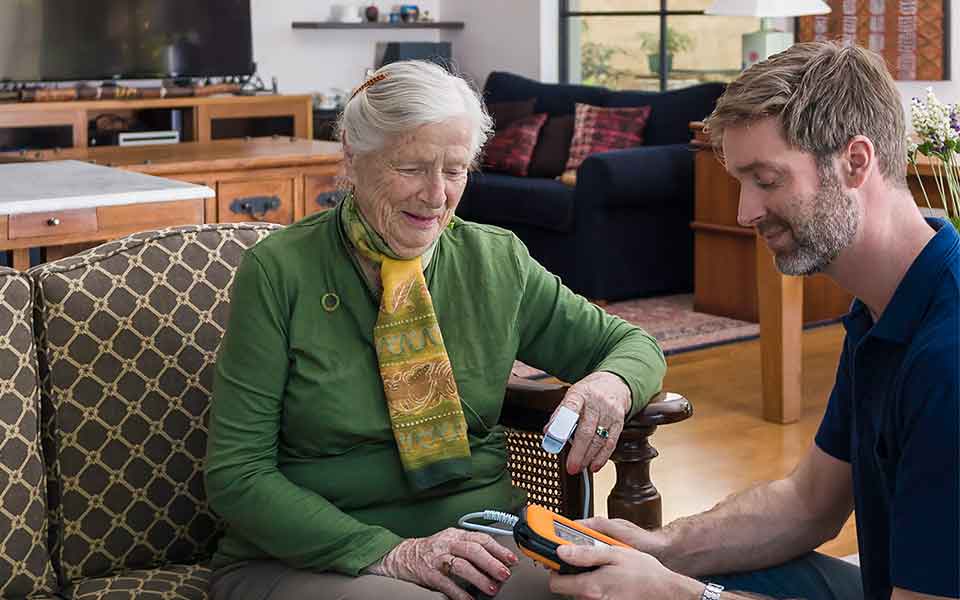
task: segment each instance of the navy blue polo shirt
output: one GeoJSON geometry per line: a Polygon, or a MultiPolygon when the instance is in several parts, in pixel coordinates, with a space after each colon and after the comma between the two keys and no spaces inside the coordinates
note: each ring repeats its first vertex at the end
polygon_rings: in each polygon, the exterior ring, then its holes
{"type": "Polygon", "coordinates": [[[852,465],[857,531],[865,598],[889,599],[893,587],[953,598],[960,595],[960,450],[960,353],[958,349],[960,301],[960,237],[951,225],[942,220],[927,219],[937,232],[908,270],[878,322],[874,323],[866,305],[856,299],[849,314],[843,318],[846,335],[834,387],[815,441],[823,451],[852,465]]]}

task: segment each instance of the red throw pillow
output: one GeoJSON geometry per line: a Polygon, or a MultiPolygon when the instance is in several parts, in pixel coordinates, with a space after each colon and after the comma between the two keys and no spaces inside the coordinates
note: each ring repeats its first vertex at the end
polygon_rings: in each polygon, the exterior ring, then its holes
{"type": "Polygon", "coordinates": [[[651,112],[651,106],[616,108],[607,108],[578,103],[576,107],[574,132],[565,169],[570,170],[577,169],[588,155],[595,153],[628,148],[642,145],[644,128],[651,112]]]}
{"type": "Polygon", "coordinates": [[[530,116],[534,114],[535,97],[523,100],[495,103],[491,103],[487,105],[488,112],[493,120],[495,131],[501,131],[518,119],[530,116]]]}
{"type": "Polygon", "coordinates": [[[548,117],[544,112],[515,120],[508,126],[495,134],[491,140],[486,144],[483,162],[484,168],[519,176],[526,176],[540,130],[548,117]]]}
{"type": "Polygon", "coordinates": [[[553,178],[561,175],[564,171],[574,130],[574,114],[549,117],[542,129],[529,169],[529,175],[533,177],[553,178]]]}

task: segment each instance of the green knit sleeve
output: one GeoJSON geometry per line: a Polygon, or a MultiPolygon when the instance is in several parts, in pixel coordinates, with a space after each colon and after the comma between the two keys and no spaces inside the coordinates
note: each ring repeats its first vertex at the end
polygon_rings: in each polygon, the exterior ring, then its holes
{"type": "Polygon", "coordinates": [[[254,250],[247,253],[234,280],[228,329],[221,346],[216,367],[205,471],[207,497],[212,507],[238,535],[268,555],[295,567],[356,575],[401,542],[402,538],[383,528],[364,524],[344,513],[323,497],[291,482],[277,467],[279,432],[288,367],[288,346],[289,302],[272,282],[254,250]]]}
{"type": "Polygon", "coordinates": [[[532,258],[523,244],[516,239],[516,254],[523,295],[518,321],[520,343],[518,359],[530,365],[544,370],[572,384],[595,370],[610,372],[620,377],[630,388],[632,396],[631,416],[644,407],[651,397],[660,390],[666,367],[664,356],[656,340],[642,329],[608,313],[570,290],[532,258]]]}

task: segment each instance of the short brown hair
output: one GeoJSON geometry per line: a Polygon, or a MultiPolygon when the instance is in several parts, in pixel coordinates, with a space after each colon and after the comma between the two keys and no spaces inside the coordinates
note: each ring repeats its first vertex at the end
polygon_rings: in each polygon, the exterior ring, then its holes
{"type": "Polygon", "coordinates": [[[769,117],[777,117],[787,145],[813,155],[818,165],[822,167],[856,135],[865,135],[874,143],[881,173],[890,184],[906,187],[906,145],[905,118],[899,94],[882,58],[870,51],[856,46],[843,46],[833,42],[810,42],[797,44],[749,68],[727,87],[713,112],[706,120],[706,130],[715,149],[720,150],[725,129],[769,117]]]}

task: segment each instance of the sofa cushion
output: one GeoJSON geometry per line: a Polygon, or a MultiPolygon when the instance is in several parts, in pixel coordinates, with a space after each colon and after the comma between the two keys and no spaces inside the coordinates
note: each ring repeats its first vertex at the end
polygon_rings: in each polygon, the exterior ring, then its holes
{"type": "Polygon", "coordinates": [[[550,116],[541,130],[540,137],[534,152],[529,169],[529,175],[535,177],[547,177],[551,178],[560,176],[564,171],[574,130],[574,115],[550,116]]]}
{"type": "Polygon", "coordinates": [[[182,227],[138,234],[30,270],[35,280],[44,423],[44,445],[49,468],[52,560],[63,585],[79,579],[130,569],[194,562],[210,555],[220,526],[205,501],[202,470],[206,441],[206,424],[214,361],[226,325],[230,284],[243,252],[278,226],[267,224],[238,224],[182,227]]]}
{"type": "Polygon", "coordinates": [[[495,71],[490,73],[484,87],[484,98],[487,103],[493,103],[533,98],[537,99],[534,109],[535,113],[546,112],[549,116],[573,114],[577,102],[599,106],[603,106],[606,98],[610,93],[606,88],[582,85],[543,83],[510,73],[495,71]]]}
{"type": "Polygon", "coordinates": [[[199,565],[172,565],[164,568],[128,571],[106,577],[83,579],[68,587],[62,594],[70,600],[207,600],[209,583],[212,572],[208,567],[199,565]]]}
{"type": "Polygon", "coordinates": [[[33,310],[31,283],[26,275],[0,266],[0,598],[14,598],[54,592],[56,582],[48,551],[46,485],[40,438],[40,400],[37,361],[32,324],[33,310]]]}
{"type": "Polygon", "coordinates": [[[575,126],[565,170],[576,170],[586,157],[592,154],[614,150],[618,150],[643,145],[643,132],[651,113],[650,106],[636,107],[604,108],[577,103],[575,126]]]}
{"type": "Polygon", "coordinates": [[[502,172],[519,176],[527,176],[529,165],[537,142],[540,130],[547,118],[546,114],[540,113],[515,120],[498,132],[494,136],[484,147],[484,153],[483,166],[492,171],[502,172]]]}
{"type": "Polygon", "coordinates": [[[690,141],[689,122],[702,120],[712,112],[719,97],[725,89],[725,85],[721,83],[708,83],[664,92],[618,91],[608,93],[601,105],[609,107],[626,107],[651,106],[652,114],[644,133],[644,145],[657,145],[682,144],[690,141]]]}
{"type": "Polygon", "coordinates": [[[534,111],[535,98],[530,98],[525,100],[505,102],[487,104],[487,109],[494,123],[494,129],[498,132],[504,129],[516,120],[533,115],[534,111]]]}
{"type": "Polygon", "coordinates": [[[471,173],[469,181],[457,212],[463,219],[508,227],[515,223],[553,231],[565,232],[570,230],[573,222],[574,190],[557,180],[528,177],[524,178],[490,173],[471,173]]]}

